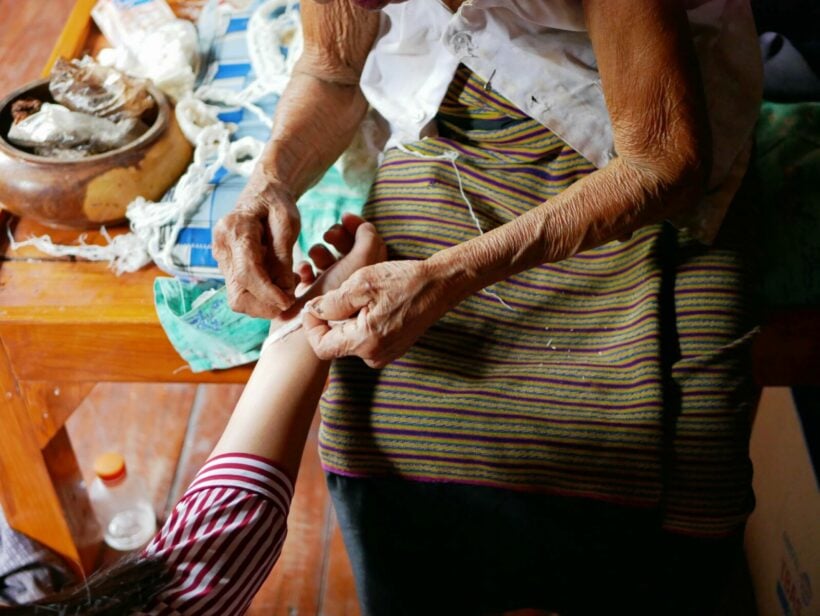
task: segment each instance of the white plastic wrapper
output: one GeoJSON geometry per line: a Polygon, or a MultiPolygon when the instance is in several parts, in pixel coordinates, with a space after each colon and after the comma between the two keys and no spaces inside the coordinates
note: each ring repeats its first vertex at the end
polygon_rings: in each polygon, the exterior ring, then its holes
{"type": "Polygon", "coordinates": [[[143,45],[136,58],[140,67],[135,74],[152,80],[157,87],[175,100],[183,98],[185,94],[193,90],[199,63],[197,31],[193,23],[185,20],[175,20],[148,34],[143,40],[143,45]]]}
{"type": "Polygon", "coordinates": [[[92,10],[92,17],[102,33],[110,44],[114,47],[123,48],[133,52],[139,49],[146,34],[155,31],[164,25],[176,20],[173,11],[165,0],[99,0],[92,10]]]}
{"type": "Polygon", "coordinates": [[[174,100],[178,100],[193,89],[200,61],[196,28],[190,21],[177,19],[165,0],[99,0],[92,11],[92,17],[113,48],[101,51],[97,58],[101,63],[138,77],[151,79],[157,87],[174,100]]]}
{"type": "Polygon", "coordinates": [[[115,149],[131,141],[145,131],[145,125],[136,119],[125,119],[117,122],[74,111],[57,104],[43,103],[39,111],[10,127],[7,137],[10,142],[17,146],[33,149],[37,155],[74,159],[115,149]]]}

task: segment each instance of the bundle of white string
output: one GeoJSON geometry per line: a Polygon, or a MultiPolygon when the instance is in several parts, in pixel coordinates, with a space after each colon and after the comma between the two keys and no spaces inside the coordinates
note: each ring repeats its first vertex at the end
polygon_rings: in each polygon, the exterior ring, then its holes
{"type": "Polygon", "coordinates": [[[200,100],[232,106],[241,106],[257,116],[267,127],[272,128],[272,120],[255,103],[272,92],[281,95],[289,80],[296,62],[302,51],[302,38],[301,23],[298,17],[297,3],[293,0],[270,0],[260,6],[253,14],[248,22],[247,37],[248,51],[255,77],[253,81],[238,92],[210,84],[199,87],[194,95],[200,100]],[[284,11],[278,16],[272,19],[271,14],[280,9],[284,11]],[[287,54],[281,53],[283,48],[289,49],[287,54]]]}

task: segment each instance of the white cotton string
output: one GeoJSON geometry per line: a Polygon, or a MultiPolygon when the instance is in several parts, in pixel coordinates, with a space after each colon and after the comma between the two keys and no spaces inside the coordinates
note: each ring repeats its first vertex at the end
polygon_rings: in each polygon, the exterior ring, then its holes
{"type": "Polygon", "coordinates": [[[9,228],[7,228],[9,243],[12,250],[28,247],[33,247],[42,253],[57,257],[71,256],[93,261],[105,261],[121,263],[125,271],[135,271],[145,266],[151,261],[150,256],[142,249],[141,240],[132,234],[124,234],[112,238],[101,228],[104,237],[110,242],[106,245],[93,245],[85,243],[86,234],[80,236],[77,245],[65,245],[55,244],[48,235],[31,237],[21,241],[16,241],[13,237],[9,228]]]}
{"type": "MultiPolygon", "coordinates": [[[[303,41],[301,23],[297,8],[298,0],[269,0],[255,11],[248,23],[248,52],[256,79],[267,92],[274,92],[281,95],[293,71],[295,65],[302,51],[303,41]],[[270,19],[271,12],[282,7],[286,10],[275,19],[270,19]],[[288,47],[287,57],[281,53],[281,47],[288,47]]],[[[260,87],[254,83],[247,88],[260,87]]]]}
{"type": "Polygon", "coordinates": [[[236,92],[228,89],[210,85],[205,85],[200,87],[196,90],[195,95],[198,99],[212,103],[218,103],[225,106],[242,107],[252,113],[264,124],[269,128],[273,127],[272,119],[258,106],[254,103],[269,92],[256,88],[250,88],[257,82],[254,82],[240,92],[236,92]]]}
{"type": "Polygon", "coordinates": [[[255,77],[253,81],[238,92],[210,84],[199,87],[194,95],[200,100],[232,106],[240,106],[252,113],[269,128],[273,127],[272,119],[255,103],[272,92],[281,96],[289,80],[296,62],[302,51],[302,37],[301,24],[296,7],[298,3],[293,0],[270,0],[258,8],[251,17],[248,24],[247,35],[248,52],[255,77]],[[285,12],[271,20],[270,15],[278,8],[285,8],[285,12]],[[289,50],[287,56],[280,51],[284,46],[289,50]]]}
{"type": "Polygon", "coordinates": [[[205,127],[220,123],[218,116],[220,108],[216,106],[206,104],[205,102],[194,97],[190,92],[189,94],[178,102],[175,107],[175,115],[178,124],[181,130],[190,143],[195,144],[198,136],[205,127]]]}
{"type": "Polygon", "coordinates": [[[271,329],[267,337],[263,343],[260,352],[260,356],[271,345],[283,339],[290,334],[300,329],[303,325],[303,315],[307,312],[308,307],[304,306],[297,316],[275,329],[271,329]]]}
{"type": "MultiPolygon", "coordinates": [[[[126,214],[130,221],[132,233],[141,239],[144,249],[156,263],[162,267],[169,268],[173,266],[171,254],[179,234],[190,216],[211,188],[210,183],[214,175],[224,164],[230,153],[230,130],[220,123],[205,127],[198,136],[193,161],[166,200],[157,203],[138,198],[128,206],[126,214]]],[[[118,273],[125,270],[115,261],[114,268],[118,273]]]]}
{"type": "Polygon", "coordinates": [[[403,144],[398,144],[397,148],[401,151],[412,156],[419,158],[437,160],[445,160],[449,161],[454,170],[458,184],[460,194],[467,207],[469,214],[473,221],[480,235],[485,234],[475,212],[473,206],[464,189],[462,178],[456,162],[460,155],[456,150],[448,150],[439,155],[431,155],[425,154],[411,150],[403,144]]]}
{"type": "MultiPolygon", "coordinates": [[[[467,207],[470,216],[480,235],[485,234],[472,204],[465,191],[461,174],[456,162],[460,155],[459,151],[453,150],[448,150],[439,155],[431,155],[425,154],[411,150],[404,145],[400,143],[397,147],[400,151],[418,158],[437,160],[445,160],[449,161],[454,170],[458,184],[460,194],[467,207]]],[[[482,292],[494,298],[503,306],[509,310],[516,311],[490,286],[482,290],[482,292]]]]}
{"type": "Polygon", "coordinates": [[[261,156],[265,146],[263,141],[247,136],[230,143],[228,155],[224,163],[224,167],[231,172],[244,177],[249,177],[258,160],[261,156]]]}
{"type": "Polygon", "coordinates": [[[516,311],[516,309],[508,304],[501,296],[490,287],[488,287],[484,289],[483,288],[482,292],[493,297],[503,306],[507,309],[511,311],[516,311]]]}

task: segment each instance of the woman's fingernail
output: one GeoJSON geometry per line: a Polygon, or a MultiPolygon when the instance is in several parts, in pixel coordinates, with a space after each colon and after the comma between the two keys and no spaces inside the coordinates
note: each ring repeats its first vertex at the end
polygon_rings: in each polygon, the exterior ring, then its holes
{"type": "Polygon", "coordinates": [[[309,310],[317,314],[321,315],[322,313],[320,302],[317,298],[309,302],[308,305],[309,310]]]}

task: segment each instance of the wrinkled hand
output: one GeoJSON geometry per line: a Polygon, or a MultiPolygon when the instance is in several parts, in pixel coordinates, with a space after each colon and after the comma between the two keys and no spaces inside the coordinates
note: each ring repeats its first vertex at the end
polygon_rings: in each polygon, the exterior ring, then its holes
{"type": "Polygon", "coordinates": [[[293,304],[298,275],[293,273],[292,250],[300,229],[300,219],[294,200],[285,188],[269,180],[258,165],[251,176],[233,211],[222,219],[214,229],[213,252],[226,281],[228,300],[233,310],[257,317],[274,318],[293,304]]]}
{"type": "Polygon", "coordinates": [[[308,304],[310,309],[303,320],[309,342],[320,359],[327,359],[353,355],[363,359],[369,367],[380,368],[404,354],[417,339],[451,307],[452,295],[447,295],[445,282],[431,275],[425,261],[395,261],[381,263],[362,268],[355,273],[337,289],[317,298],[308,304]]]}

